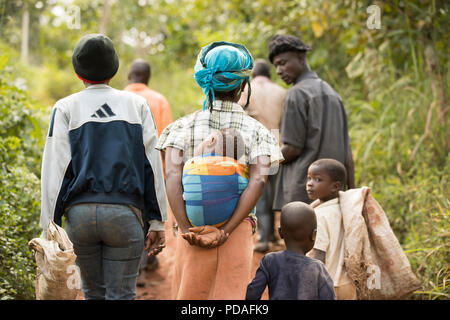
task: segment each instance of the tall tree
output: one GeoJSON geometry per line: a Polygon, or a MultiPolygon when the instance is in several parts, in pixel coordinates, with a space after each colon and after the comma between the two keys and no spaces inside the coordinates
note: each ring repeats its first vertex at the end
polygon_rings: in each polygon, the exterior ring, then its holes
{"type": "Polygon", "coordinates": [[[28,5],[25,1],[22,17],[22,27],[21,48],[21,61],[24,62],[28,62],[29,42],[29,25],[30,17],[29,12],[28,5]]]}
{"type": "Polygon", "coordinates": [[[104,0],[102,15],[99,27],[99,32],[106,35],[108,20],[109,22],[110,10],[111,5],[110,0],[104,0]]]}

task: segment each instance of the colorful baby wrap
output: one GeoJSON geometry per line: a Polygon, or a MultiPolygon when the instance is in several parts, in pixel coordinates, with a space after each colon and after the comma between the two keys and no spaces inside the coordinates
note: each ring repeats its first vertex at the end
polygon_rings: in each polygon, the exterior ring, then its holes
{"type": "Polygon", "coordinates": [[[182,182],[184,190],[183,195],[185,201],[187,217],[193,226],[212,225],[218,227],[224,224],[232,215],[237,205],[240,196],[248,184],[248,169],[244,164],[238,163],[235,159],[228,157],[217,156],[211,153],[195,157],[186,162],[183,169],[183,173],[182,182]]]}

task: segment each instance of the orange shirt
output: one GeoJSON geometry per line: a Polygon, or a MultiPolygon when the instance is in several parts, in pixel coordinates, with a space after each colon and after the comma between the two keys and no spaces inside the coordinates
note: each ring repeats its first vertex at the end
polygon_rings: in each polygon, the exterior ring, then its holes
{"type": "Polygon", "coordinates": [[[124,90],[132,92],[142,96],[147,100],[150,106],[155,122],[159,136],[166,126],[173,122],[170,106],[166,98],[161,94],[149,88],[146,84],[142,83],[132,83],[125,87],[124,90]]]}

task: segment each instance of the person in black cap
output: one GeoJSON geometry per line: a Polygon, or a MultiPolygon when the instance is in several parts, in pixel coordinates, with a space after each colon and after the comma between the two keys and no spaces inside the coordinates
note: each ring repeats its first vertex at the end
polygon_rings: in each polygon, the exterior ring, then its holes
{"type": "Polygon", "coordinates": [[[274,204],[274,210],[279,210],[286,204],[294,201],[311,202],[306,192],[307,170],[310,164],[319,158],[331,158],[339,161],[344,164],[348,172],[347,187],[354,188],[354,170],[349,138],[346,113],[341,97],[308,66],[306,54],[312,48],[300,39],[290,35],[277,35],[270,40],[268,58],[276,68],[277,73],[284,82],[293,86],[288,90],[284,104],[284,110],[281,128],[282,154],[285,159],[280,168],[280,178],[274,204]]]}
{"type": "Polygon", "coordinates": [[[90,34],[83,37],[75,47],[72,60],[75,73],[84,82],[86,89],[57,101],[52,111],[49,130],[44,150],[41,177],[42,196],[40,225],[43,230],[42,237],[46,236],[48,224],[52,220],[60,226],[65,215],[65,227],[77,257],[76,262],[80,269],[84,299],[134,299],[136,295],[136,283],[140,258],[145,242],[144,227],[149,224],[147,247],[150,255],[158,254],[165,245],[164,223],[167,219],[166,195],[160,154],[155,148],[158,138],[156,127],[148,103],[144,98],[129,92],[114,89],[107,85],[118,69],[119,61],[111,39],[101,34],[90,34]]]}
{"type": "Polygon", "coordinates": [[[107,83],[116,73],[119,67],[119,62],[118,57],[112,42],[109,38],[101,34],[89,34],[80,39],[75,47],[72,58],[73,67],[77,76],[85,83],[92,84],[107,83]]]}

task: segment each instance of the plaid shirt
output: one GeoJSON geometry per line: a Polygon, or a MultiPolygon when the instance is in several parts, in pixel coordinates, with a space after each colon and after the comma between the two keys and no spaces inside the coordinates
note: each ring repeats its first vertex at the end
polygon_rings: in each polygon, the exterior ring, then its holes
{"type": "Polygon", "coordinates": [[[284,159],[277,141],[274,135],[258,121],[247,115],[239,104],[227,101],[216,100],[212,111],[208,110],[204,111],[200,110],[179,119],[165,128],[160,137],[156,149],[163,151],[168,147],[172,147],[183,150],[184,162],[193,157],[195,147],[200,143],[213,131],[225,128],[233,128],[239,131],[245,142],[245,152],[243,162],[247,165],[254,163],[257,157],[266,155],[270,157],[271,167],[277,169],[279,162],[284,159]]]}

